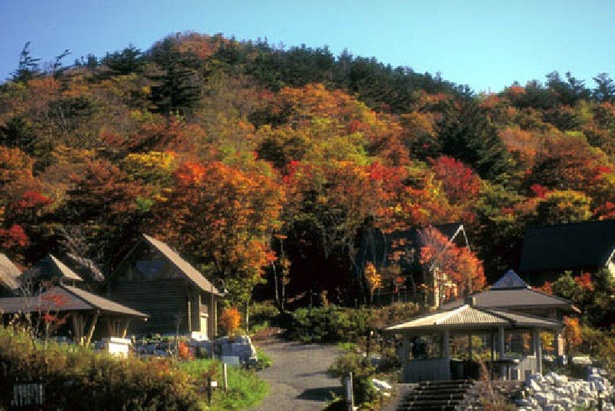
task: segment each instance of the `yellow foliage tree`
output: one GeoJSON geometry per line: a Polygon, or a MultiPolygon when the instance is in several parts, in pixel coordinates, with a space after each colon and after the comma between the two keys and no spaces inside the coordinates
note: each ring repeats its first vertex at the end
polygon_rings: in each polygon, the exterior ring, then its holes
{"type": "Polygon", "coordinates": [[[364,274],[365,278],[368,283],[370,292],[370,303],[373,303],[373,296],[376,289],[382,288],[382,279],[375,266],[372,262],[368,262],[364,269],[364,274]]]}

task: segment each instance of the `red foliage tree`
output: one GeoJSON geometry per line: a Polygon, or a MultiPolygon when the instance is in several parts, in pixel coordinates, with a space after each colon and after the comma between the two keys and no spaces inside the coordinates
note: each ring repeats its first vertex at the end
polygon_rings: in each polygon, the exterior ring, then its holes
{"type": "Polygon", "coordinates": [[[475,254],[466,247],[459,247],[451,241],[434,227],[428,227],[420,231],[419,235],[422,246],[420,252],[420,263],[423,264],[428,274],[426,280],[433,284],[433,290],[437,298],[436,303],[441,303],[455,294],[450,285],[454,285],[459,295],[467,295],[483,289],[486,283],[482,262],[475,254]]]}

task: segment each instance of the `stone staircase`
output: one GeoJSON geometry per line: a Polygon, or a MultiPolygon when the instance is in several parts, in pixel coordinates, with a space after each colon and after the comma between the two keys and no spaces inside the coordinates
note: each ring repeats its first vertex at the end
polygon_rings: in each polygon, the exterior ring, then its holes
{"type": "Polygon", "coordinates": [[[467,395],[474,385],[473,380],[454,380],[452,381],[444,381],[420,382],[411,390],[404,395],[397,407],[397,411],[409,411],[413,410],[432,411],[446,411],[463,410],[468,409],[467,405],[467,395]]]}

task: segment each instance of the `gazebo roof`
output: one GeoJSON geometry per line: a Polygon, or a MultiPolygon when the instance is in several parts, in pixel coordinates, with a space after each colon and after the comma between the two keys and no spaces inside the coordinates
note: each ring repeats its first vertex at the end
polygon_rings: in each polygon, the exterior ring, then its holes
{"type": "Polygon", "coordinates": [[[530,288],[525,281],[524,281],[511,269],[506,272],[502,277],[491,286],[491,290],[498,289],[507,289],[526,288],[530,288]]]}
{"type": "Polygon", "coordinates": [[[481,330],[497,328],[501,326],[505,328],[533,328],[560,329],[563,325],[558,321],[506,311],[485,308],[467,304],[444,311],[440,311],[420,317],[410,321],[384,328],[384,332],[399,333],[426,332],[446,329],[473,330],[481,330]]]}
{"type": "MultiPolygon", "coordinates": [[[[580,312],[569,300],[542,292],[531,288],[513,271],[511,269],[489,289],[472,295],[477,306],[493,309],[515,310],[528,309],[555,308],[570,312],[580,312]]],[[[462,306],[464,302],[463,298],[443,305],[442,309],[451,309],[462,306]]]]}

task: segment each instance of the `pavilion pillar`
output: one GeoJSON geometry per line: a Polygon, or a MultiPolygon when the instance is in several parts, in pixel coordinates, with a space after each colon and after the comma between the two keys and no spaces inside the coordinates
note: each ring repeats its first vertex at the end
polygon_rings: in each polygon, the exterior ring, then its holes
{"type": "Polygon", "coordinates": [[[536,358],[536,372],[542,375],[542,353],[540,337],[540,329],[534,328],[532,331],[532,339],[534,351],[536,358]]]}
{"type": "Polygon", "coordinates": [[[450,336],[450,330],[447,328],[445,328],[442,333],[441,350],[441,357],[450,360],[450,348],[449,344],[450,336]]]}
{"type": "Polygon", "coordinates": [[[498,326],[498,333],[497,337],[498,343],[498,358],[500,361],[500,374],[503,380],[507,380],[508,378],[506,365],[503,362],[505,355],[505,330],[503,326],[498,326]]]}
{"type": "Polygon", "coordinates": [[[401,359],[402,361],[402,381],[406,383],[408,379],[409,367],[409,361],[410,343],[409,334],[403,334],[402,341],[401,359]]]}
{"type": "Polygon", "coordinates": [[[91,342],[97,323],[100,313],[99,311],[96,311],[92,319],[88,333],[84,342],[84,346],[88,347],[91,342]]]}
{"type": "Polygon", "coordinates": [[[556,331],[555,335],[557,354],[560,357],[565,355],[565,346],[563,333],[561,329],[560,329],[556,331]]]}

